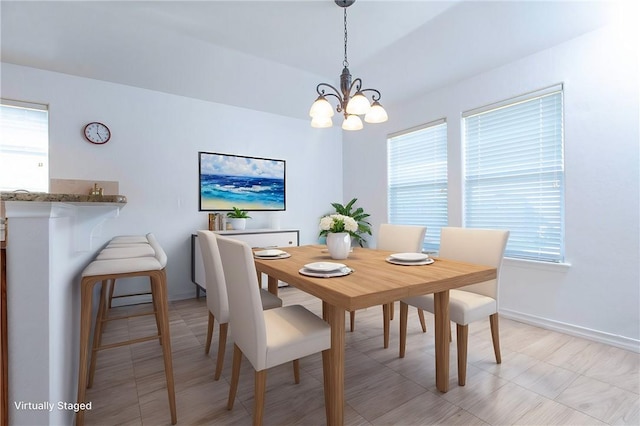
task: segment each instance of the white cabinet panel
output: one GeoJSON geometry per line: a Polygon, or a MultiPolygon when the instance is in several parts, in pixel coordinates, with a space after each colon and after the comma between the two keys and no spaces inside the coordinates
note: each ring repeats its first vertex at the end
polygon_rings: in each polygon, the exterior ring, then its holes
{"type": "Polygon", "coordinates": [[[247,242],[252,248],[265,247],[277,247],[298,246],[298,231],[283,231],[257,232],[248,230],[243,232],[239,231],[216,231],[217,234],[247,242]]]}

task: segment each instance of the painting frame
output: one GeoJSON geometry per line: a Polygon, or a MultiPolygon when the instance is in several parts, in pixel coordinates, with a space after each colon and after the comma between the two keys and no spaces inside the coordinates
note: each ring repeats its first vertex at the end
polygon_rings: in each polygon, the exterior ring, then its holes
{"type": "Polygon", "coordinates": [[[231,211],[235,207],[247,211],[286,211],[286,160],[281,159],[202,151],[198,151],[198,177],[199,184],[198,207],[199,211],[231,211]]]}

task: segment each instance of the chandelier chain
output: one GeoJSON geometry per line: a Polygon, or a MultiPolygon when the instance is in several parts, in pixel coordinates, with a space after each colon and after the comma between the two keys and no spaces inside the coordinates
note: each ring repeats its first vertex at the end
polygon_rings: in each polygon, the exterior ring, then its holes
{"type": "Polygon", "coordinates": [[[347,9],[345,6],[344,11],[344,56],[343,65],[344,67],[348,67],[349,65],[347,57],[347,9]]]}

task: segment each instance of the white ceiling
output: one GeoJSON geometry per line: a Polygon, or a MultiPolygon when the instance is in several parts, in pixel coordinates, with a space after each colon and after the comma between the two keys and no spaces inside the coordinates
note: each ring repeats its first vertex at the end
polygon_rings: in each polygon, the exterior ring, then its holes
{"type": "MultiPolygon", "coordinates": [[[[4,1],[0,3],[2,61],[245,107],[303,119],[315,95],[315,84],[322,82],[337,84],[343,58],[343,11],[330,0],[265,1],[4,1]]],[[[609,23],[611,11],[610,1],[432,1],[358,0],[348,11],[348,56],[352,75],[363,78],[364,86],[378,88],[383,94],[382,102],[397,102],[507,63],[575,37],[609,23]]]]}

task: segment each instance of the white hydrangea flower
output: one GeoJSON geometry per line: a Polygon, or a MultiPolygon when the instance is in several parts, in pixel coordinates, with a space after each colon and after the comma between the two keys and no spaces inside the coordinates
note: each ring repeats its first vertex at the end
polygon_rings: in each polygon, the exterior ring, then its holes
{"type": "Polygon", "coordinates": [[[345,230],[349,232],[353,232],[357,231],[358,227],[358,226],[356,222],[353,218],[346,216],[344,218],[345,230]]]}
{"type": "Polygon", "coordinates": [[[320,230],[324,231],[333,232],[356,232],[358,228],[357,222],[351,217],[339,214],[332,214],[321,218],[319,226],[320,230]]]}
{"type": "Polygon", "coordinates": [[[326,231],[330,230],[333,224],[333,218],[330,216],[326,216],[321,218],[319,228],[326,231]]]}

